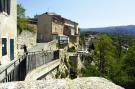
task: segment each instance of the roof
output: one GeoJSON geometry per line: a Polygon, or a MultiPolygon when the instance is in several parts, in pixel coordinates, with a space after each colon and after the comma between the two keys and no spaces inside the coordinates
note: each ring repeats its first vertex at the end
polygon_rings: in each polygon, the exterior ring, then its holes
{"type": "MultiPolygon", "coordinates": [[[[60,18],[61,19],[65,21],[66,21],[66,20],[76,24],[78,24],[78,23],[69,19],[65,18],[60,15],[55,13],[56,12],[46,12],[42,14],[41,15],[44,15],[44,14],[47,15],[60,18]]],[[[34,17],[41,16],[39,15],[37,15],[34,17]]]]}

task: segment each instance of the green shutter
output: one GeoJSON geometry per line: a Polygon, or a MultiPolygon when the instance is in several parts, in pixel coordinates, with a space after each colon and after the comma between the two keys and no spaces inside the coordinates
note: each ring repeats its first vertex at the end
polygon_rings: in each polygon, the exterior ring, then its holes
{"type": "Polygon", "coordinates": [[[7,5],[7,13],[10,14],[11,2],[11,0],[8,0],[7,5]]]}
{"type": "Polygon", "coordinates": [[[2,38],[2,56],[7,55],[7,39],[6,38],[2,38]]]}

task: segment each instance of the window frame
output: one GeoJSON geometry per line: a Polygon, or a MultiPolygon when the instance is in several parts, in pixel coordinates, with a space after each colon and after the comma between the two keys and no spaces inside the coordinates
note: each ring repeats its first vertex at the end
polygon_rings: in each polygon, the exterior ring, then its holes
{"type": "Polygon", "coordinates": [[[7,55],[7,38],[3,38],[5,37],[1,38],[2,42],[2,55],[3,56],[7,55]],[[3,44],[4,39],[5,41],[3,44]],[[5,48],[5,51],[3,51],[4,50],[5,48]],[[4,43],[5,43],[6,44],[4,44],[4,43]],[[4,48],[3,46],[4,45],[4,48]]]}

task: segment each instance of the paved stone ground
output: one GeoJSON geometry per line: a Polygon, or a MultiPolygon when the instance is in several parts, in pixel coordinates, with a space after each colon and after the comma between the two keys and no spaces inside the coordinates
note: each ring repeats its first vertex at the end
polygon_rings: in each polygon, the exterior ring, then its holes
{"type": "Polygon", "coordinates": [[[78,78],[74,80],[67,79],[63,79],[49,80],[33,81],[18,82],[14,82],[10,83],[0,84],[0,89],[125,89],[121,87],[117,85],[116,85],[113,83],[103,78],[95,77],[88,77],[86,78],[78,78]]]}
{"type": "Polygon", "coordinates": [[[48,47],[48,43],[37,43],[37,45],[32,48],[28,50],[29,52],[42,51],[42,49],[47,50],[48,50],[47,47],[48,47]]]}

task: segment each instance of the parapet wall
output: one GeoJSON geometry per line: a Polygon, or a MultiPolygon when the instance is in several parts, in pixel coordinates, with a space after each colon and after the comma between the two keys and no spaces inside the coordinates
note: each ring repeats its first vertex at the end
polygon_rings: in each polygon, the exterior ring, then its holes
{"type": "Polygon", "coordinates": [[[29,81],[36,80],[49,78],[49,76],[53,76],[56,74],[54,72],[54,75],[52,75],[52,72],[56,71],[57,73],[57,68],[60,64],[60,60],[58,59],[59,60],[54,60],[54,61],[47,63],[49,64],[44,64],[44,65],[37,68],[33,70],[29,73],[27,75],[25,79],[25,81],[29,81]],[[49,75],[49,74],[50,74],[51,75],[49,75]]]}
{"type": "Polygon", "coordinates": [[[67,79],[63,79],[49,80],[33,81],[16,82],[7,83],[3,84],[0,84],[0,89],[125,89],[121,87],[117,85],[116,85],[108,80],[103,78],[97,77],[87,77],[85,78],[78,78],[73,80],[67,79]]]}

